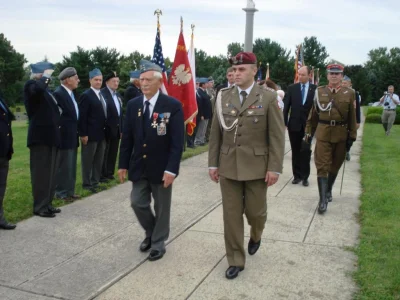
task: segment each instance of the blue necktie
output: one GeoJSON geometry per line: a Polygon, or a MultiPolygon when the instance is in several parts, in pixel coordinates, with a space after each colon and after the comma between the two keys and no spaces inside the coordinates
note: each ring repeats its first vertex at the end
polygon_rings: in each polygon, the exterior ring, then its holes
{"type": "Polygon", "coordinates": [[[75,98],[73,92],[71,92],[71,95],[70,93],[73,103],[74,107],[76,111],[77,116],[77,120],[79,117],[79,113],[78,108],[76,104],[75,98]]]}
{"type": "Polygon", "coordinates": [[[6,112],[8,112],[8,111],[5,106],[2,102],[3,101],[0,101],[0,105],[2,109],[6,112]]]}
{"type": "Polygon", "coordinates": [[[302,98],[302,103],[304,106],[305,101],[304,97],[305,93],[305,84],[302,84],[301,92],[302,98]]]}
{"type": "Polygon", "coordinates": [[[145,102],[145,104],[143,118],[143,135],[145,138],[147,129],[150,125],[150,103],[147,99],[145,102]]]}

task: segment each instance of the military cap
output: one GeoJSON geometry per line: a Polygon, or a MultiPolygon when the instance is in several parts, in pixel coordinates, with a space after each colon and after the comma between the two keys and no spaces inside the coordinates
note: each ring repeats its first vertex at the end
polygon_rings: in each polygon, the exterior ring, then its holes
{"type": "Polygon", "coordinates": [[[131,71],[130,70],[129,75],[131,79],[134,78],[139,78],[140,76],[140,71],[138,70],[134,70],[136,71],[131,71]]]}
{"type": "Polygon", "coordinates": [[[149,71],[154,71],[162,73],[162,68],[156,64],[152,62],[145,60],[141,60],[140,63],[140,72],[141,74],[149,71]]]}
{"type": "Polygon", "coordinates": [[[68,67],[61,71],[58,77],[59,80],[63,80],[73,76],[77,75],[77,72],[75,68],[72,67],[68,67]]]}
{"type": "Polygon", "coordinates": [[[254,53],[250,52],[241,52],[236,55],[237,56],[232,57],[229,59],[229,63],[232,65],[253,64],[255,64],[257,63],[257,59],[254,53]]]}
{"type": "Polygon", "coordinates": [[[55,65],[49,62],[45,62],[43,61],[41,62],[40,62],[33,64],[30,65],[32,73],[37,74],[45,73],[44,72],[45,70],[50,69],[54,70],[55,65]]]}
{"type": "Polygon", "coordinates": [[[208,83],[209,82],[209,78],[199,78],[199,81],[197,82],[202,83],[208,83]]]}
{"type": "Polygon", "coordinates": [[[211,76],[207,78],[208,82],[214,81],[213,77],[211,76]]]}
{"type": "Polygon", "coordinates": [[[347,81],[351,82],[351,78],[346,75],[343,77],[343,81],[347,81]]]}
{"type": "Polygon", "coordinates": [[[114,71],[110,71],[105,75],[104,80],[106,82],[111,79],[117,77],[118,77],[116,72],[114,71]]]}
{"type": "Polygon", "coordinates": [[[89,79],[91,79],[97,76],[101,76],[102,75],[101,71],[97,68],[93,69],[93,70],[89,72],[89,79]]]}
{"type": "Polygon", "coordinates": [[[344,67],[342,65],[338,64],[330,64],[327,66],[327,70],[328,72],[343,73],[344,69],[344,67]]]}

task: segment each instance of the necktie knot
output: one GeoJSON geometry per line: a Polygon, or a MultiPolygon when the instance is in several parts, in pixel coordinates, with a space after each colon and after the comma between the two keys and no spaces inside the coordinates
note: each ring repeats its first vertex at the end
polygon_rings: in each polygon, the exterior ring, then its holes
{"type": "Polygon", "coordinates": [[[243,98],[246,98],[247,96],[247,92],[245,91],[241,91],[240,94],[243,98]]]}

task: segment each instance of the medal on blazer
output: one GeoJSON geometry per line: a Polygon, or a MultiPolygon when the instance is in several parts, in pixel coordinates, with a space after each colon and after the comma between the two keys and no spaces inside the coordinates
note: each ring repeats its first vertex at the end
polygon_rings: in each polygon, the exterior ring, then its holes
{"type": "Polygon", "coordinates": [[[165,119],[165,123],[168,124],[169,123],[169,119],[171,114],[170,112],[166,112],[164,113],[165,119]]]}
{"type": "Polygon", "coordinates": [[[157,135],[161,136],[166,135],[166,131],[167,129],[164,117],[164,114],[160,114],[161,121],[160,124],[157,125],[157,135]]]}
{"type": "Polygon", "coordinates": [[[153,128],[157,128],[157,119],[159,114],[154,112],[153,115],[153,119],[152,126],[153,128]]]}
{"type": "Polygon", "coordinates": [[[139,107],[138,113],[138,117],[142,116],[141,115],[141,109],[139,107]]]}

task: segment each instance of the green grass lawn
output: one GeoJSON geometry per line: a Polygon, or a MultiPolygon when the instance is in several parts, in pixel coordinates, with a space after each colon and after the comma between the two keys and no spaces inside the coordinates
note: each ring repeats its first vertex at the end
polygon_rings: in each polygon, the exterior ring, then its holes
{"type": "MultiPolygon", "coordinates": [[[[7,186],[4,202],[4,209],[6,218],[10,222],[17,222],[32,216],[33,201],[31,187],[29,163],[29,150],[26,146],[27,140],[27,130],[28,126],[26,121],[21,121],[19,122],[13,122],[14,152],[13,158],[10,162],[10,167],[8,175],[7,186]]],[[[84,197],[92,194],[88,191],[82,189],[81,167],[80,150],[79,147],[78,153],[77,172],[76,193],[84,197]]],[[[188,148],[183,154],[182,160],[194,156],[200,154],[208,150],[208,146],[204,146],[193,149],[188,148]]],[[[118,184],[119,181],[115,181],[102,185],[106,188],[109,188],[118,184]]],[[[57,200],[52,202],[56,206],[60,206],[64,205],[64,202],[57,200]]]]}
{"type": "Polygon", "coordinates": [[[361,289],[354,299],[388,300],[393,299],[400,299],[400,183],[400,126],[393,126],[391,136],[385,136],[383,126],[379,124],[365,124],[363,138],[363,143],[361,159],[362,189],[360,219],[361,223],[360,244],[356,251],[358,258],[358,270],[355,274],[355,278],[361,289]]]}

